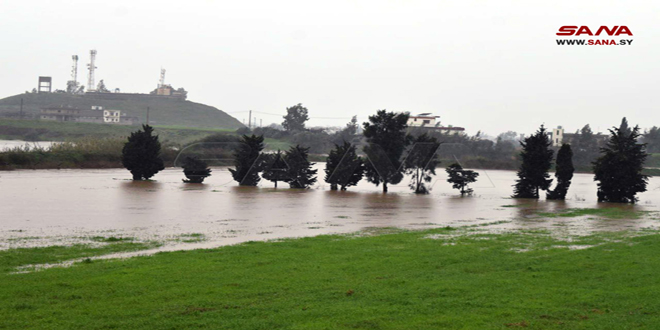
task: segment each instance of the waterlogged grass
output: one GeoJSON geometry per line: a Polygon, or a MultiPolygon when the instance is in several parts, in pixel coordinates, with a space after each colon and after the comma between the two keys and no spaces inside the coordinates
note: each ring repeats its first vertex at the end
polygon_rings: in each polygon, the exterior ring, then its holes
{"type": "Polygon", "coordinates": [[[525,327],[540,329],[599,329],[660,328],[660,282],[656,279],[660,269],[660,236],[654,232],[601,234],[564,241],[554,239],[544,231],[531,231],[503,234],[485,234],[477,230],[450,228],[376,235],[324,236],[274,242],[255,242],[209,250],[184,251],[116,261],[97,261],[77,264],[71,268],[50,269],[34,273],[0,276],[0,328],[171,329],[205,328],[218,329],[435,329],[442,328],[501,329],[525,327]],[[589,248],[570,249],[576,245],[589,248]]]}
{"type": "Polygon", "coordinates": [[[49,264],[63,262],[69,260],[121,252],[136,251],[156,247],[157,243],[152,243],[132,242],[132,239],[111,237],[107,238],[101,237],[92,237],[92,241],[109,243],[101,246],[91,246],[87,244],[77,244],[70,246],[54,246],[34,248],[18,248],[0,251],[0,276],[16,271],[18,267],[39,264],[49,264]]]}
{"type": "Polygon", "coordinates": [[[573,208],[555,212],[541,212],[537,213],[539,216],[547,218],[570,217],[593,216],[614,219],[638,219],[654,212],[635,210],[628,206],[624,207],[600,208],[573,208]]]}
{"type": "Polygon", "coordinates": [[[206,240],[206,238],[204,234],[198,233],[191,233],[187,234],[181,234],[177,240],[184,243],[193,243],[202,242],[206,240]]]}

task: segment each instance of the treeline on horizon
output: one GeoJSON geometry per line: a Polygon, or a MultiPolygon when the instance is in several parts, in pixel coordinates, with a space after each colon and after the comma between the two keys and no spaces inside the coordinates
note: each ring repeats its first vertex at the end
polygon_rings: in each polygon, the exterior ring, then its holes
{"type": "MultiPolygon", "coordinates": [[[[231,148],[202,147],[205,144],[239,143],[240,135],[247,134],[263,135],[266,140],[266,149],[272,151],[296,145],[307,148],[311,159],[315,161],[323,161],[335,145],[341,144],[345,141],[358,146],[358,154],[363,155],[363,147],[366,143],[366,137],[361,133],[361,126],[355,117],[342,129],[331,133],[322,128],[307,128],[308,110],[301,103],[287,108],[282,125],[274,125],[252,129],[242,128],[237,131],[238,135],[221,133],[210,135],[201,139],[191,149],[165,140],[162,156],[166,166],[179,166],[175,162],[179,150],[185,150],[194,155],[213,154],[225,156],[216,158],[223,159],[210,163],[214,166],[230,165],[231,148]]],[[[472,136],[465,134],[446,134],[432,128],[408,127],[406,132],[413,137],[426,134],[442,143],[436,152],[442,162],[459,161],[465,168],[516,170],[520,165],[520,143],[524,135],[511,131],[499,134],[494,140],[486,138],[479,132],[472,136]]],[[[123,145],[123,139],[97,139],[87,138],[71,143],[64,143],[52,148],[14,148],[0,153],[0,169],[39,168],[106,168],[121,167],[121,149],[123,145]]],[[[574,155],[573,163],[577,172],[592,172],[592,162],[596,159],[608,136],[593,132],[588,124],[573,134],[565,133],[564,142],[571,144],[574,155]]],[[[641,134],[639,143],[645,143],[647,152],[652,153],[660,153],[660,128],[654,126],[641,134]]],[[[650,157],[646,164],[650,167],[660,167],[660,158],[650,157]]],[[[558,151],[558,146],[552,149],[558,151]]]]}

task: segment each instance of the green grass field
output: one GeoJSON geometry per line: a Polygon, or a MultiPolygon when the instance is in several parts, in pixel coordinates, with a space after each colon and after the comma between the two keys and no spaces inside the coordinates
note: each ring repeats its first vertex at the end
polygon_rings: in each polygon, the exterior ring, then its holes
{"type": "Polygon", "coordinates": [[[385,230],[345,236],[324,236],[272,242],[254,242],[214,249],[167,253],[122,260],[79,263],[70,268],[57,268],[26,274],[2,274],[0,282],[0,328],[139,329],[183,329],[198,328],[221,329],[499,329],[519,328],[548,329],[622,329],[639,328],[656,329],[660,327],[660,284],[658,280],[660,239],[655,231],[606,233],[569,240],[558,240],[543,232],[515,232],[503,234],[486,234],[474,228],[443,228],[424,231],[385,230]]]}

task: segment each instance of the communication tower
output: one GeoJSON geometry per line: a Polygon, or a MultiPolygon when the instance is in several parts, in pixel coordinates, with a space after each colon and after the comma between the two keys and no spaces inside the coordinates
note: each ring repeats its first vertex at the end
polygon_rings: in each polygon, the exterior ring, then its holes
{"type": "Polygon", "coordinates": [[[158,87],[160,88],[165,86],[165,76],[166,70],[163,68],[161,68],[161,71],[159,83],[158,87]]]}
{"type": "Polygon", "coordinates": [[[97,67],[95,65],[95,59],[97,52],[96,50],[91,50],[90,53],[90,62],[88,65],[88,79],[87,90],[88,92],[95,91],[96,89],[95,82],[95,78],[94,74],[97,67]]]}

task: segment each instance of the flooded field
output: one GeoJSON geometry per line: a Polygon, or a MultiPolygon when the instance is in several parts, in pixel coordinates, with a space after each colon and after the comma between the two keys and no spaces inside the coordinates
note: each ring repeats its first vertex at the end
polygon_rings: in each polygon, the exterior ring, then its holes
{"type": "Polygon", "coordinates": [[[36,141],[28,142],[30,141],[12,140],[0,140],[0,151],[6,150],[8,149],[12,149],[16,147],[27,148],[32,148],[37,147],[46,148],[50,147],[53,143],[58,143],[60,142],[44,141],[36,141]]]}
{"type": "Polygon", "coordinates": [[[372,227],[394,227],[419,229],[443,226],[487,225],[495,230],[518,229],[549,229],[560,235],[580,235],[602,230],[639,229],[658,226],[656,211],[660,211],[660,179],[651,178],[647,192],[640,195],[640,202],[636,206],[596,203],[596,185],[589,174],[576,174],[566,201],[534,201],[509,199],[516,174],[510,171],[480,170],[479,181],[473,185],[475,196],[461,198],[446,181],[446,174],[440,169],[430,195],[414,195],[405,182],[391,187],[389,194],[381,194],[380,188],[365,181],[345,192],[331,191],[322,180],[322,164],[318,164],[320,183],[308,190],[293,190],[281,183],[285,188],[273,189],[272,182],[262,181],[259,187],[237,187],[226,168],[214,168],[212,176],[203,185],[183,184],[181,169],[166,169],[154,177],[155,181],[132,182],[128,171],[122,169],[102,170],[25,170],[0,172],[0,249],[70,244],[81,242],[89,243],[89,237],[130,237],[143,241],[158,241],[164,244],[159,250],[206,248],[247,241],[353,232],[372,227]],[[598,208],[616,207],[628,210],[651,211],[636,219],[612,219],[593,216],[563,217],[542,217],[538,213],[573,208],[598,208]]]}

